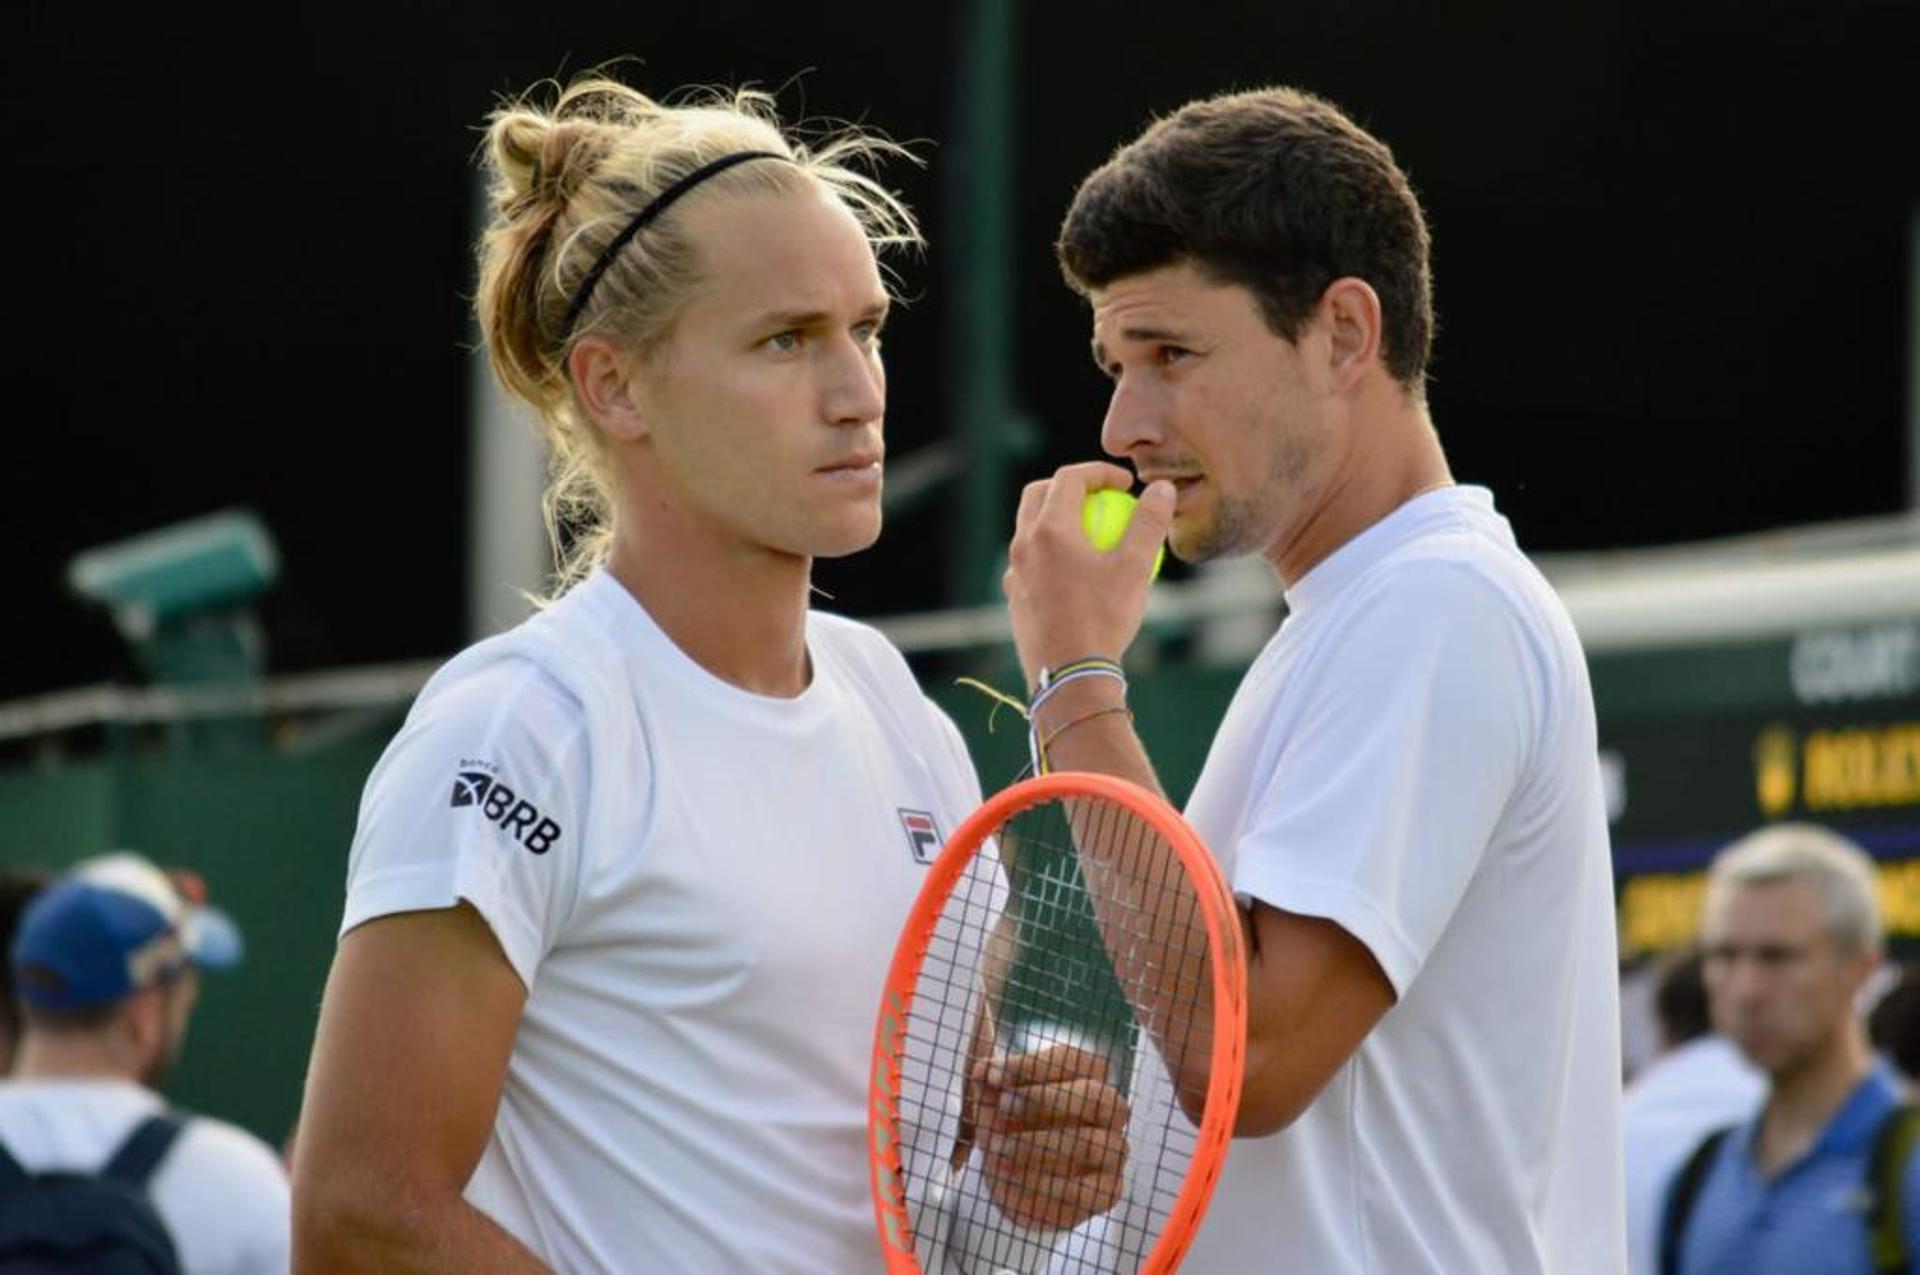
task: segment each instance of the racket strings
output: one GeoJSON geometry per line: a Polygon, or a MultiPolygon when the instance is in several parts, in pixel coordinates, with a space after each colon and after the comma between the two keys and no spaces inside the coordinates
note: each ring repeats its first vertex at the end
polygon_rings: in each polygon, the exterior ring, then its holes
{"type": "Polygon", "coordinates": [[[1165,1227],[1194,1160],[1205,1085],[1177,1089],[1167,1057],[1206,1057],[1211,1033],[1211,967],[1205,950],[1187,942],[1202,906],[1184,872],[1157,872],[1171,857],[1153,826],[1116,804],[1074,797],[1029,808],[998,828],[997,852],[977,855],[951,889],[931,934],[905,1020],[899,1102],[902,1125],[929,1133],[936,1147],[957,1146],[957,1155],[926,1152],[902,1160],[917,1257],[925,1271],[1011,1268],[1057,1272],[1140,1271],[1165,1227]],[[1072,1227],[1060,1227],[1058,1216],[1012,1218],[999,1205],[992,1188],[1020,1177],[1015,1168],[1052,1175],[1057,1192],[1079,1200],[1072,1227]],[[1027,1081],[1045,1087],[1044,1120],[1026,1120],[1026,1090],[988,1085],[988,1064],[1064,1050],[1075,1060],[1054,1080],[1040,1058],[1027,1081]],[[1115,1095],[1125,1102],[1126,1165],[1121,1179],[1089,1172],[1113,1134],[1115,1095]],[[1002,1160],[979,1156],[982,1103],[995,1103],[1002,1160]]]}

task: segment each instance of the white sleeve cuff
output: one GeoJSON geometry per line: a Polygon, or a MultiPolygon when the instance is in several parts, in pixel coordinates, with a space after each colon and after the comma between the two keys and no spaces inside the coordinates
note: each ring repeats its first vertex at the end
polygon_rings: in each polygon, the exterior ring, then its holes
{"type": "Polygon", "coordinates": [[[1304,878],[1292,875],[1276,864],[1242,864],[1234,872],[1233,887],[1238,901],[1257,900],[1281,911],[1331,921],[1367,948],[1399,997],[1403,997],[1422,967],[1422,957],[1398,925],[1358,891],[1352,881],[1304,878]]]}
{"type": "Polygon", "coordinates": [[[463,899],[470,903],[487,923],[509,964],[526,988],[531,989],[540,954],[540,936],[515,933],[489,881],[451,861],[400,866],[369,874],[351,884],[339,936],[380,917],[408,912],[438,910],[454,907],[463,899]]]}

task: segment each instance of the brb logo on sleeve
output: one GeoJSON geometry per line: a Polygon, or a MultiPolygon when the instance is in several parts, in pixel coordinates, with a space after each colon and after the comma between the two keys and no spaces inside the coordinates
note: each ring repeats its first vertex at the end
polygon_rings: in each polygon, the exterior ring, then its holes
{"type": "MultiPolygon", "coordinates": [[[[535,855],[545,854],[562,835],[561,826],[545,816],[531,803],[521,798],[507,785],[485,770],[463,769],[456,774],[450,805],[454,808],[473,807],[535,855]]],[[[474,762],[462,766],[476,766],[486,764],[474,762]]]]}

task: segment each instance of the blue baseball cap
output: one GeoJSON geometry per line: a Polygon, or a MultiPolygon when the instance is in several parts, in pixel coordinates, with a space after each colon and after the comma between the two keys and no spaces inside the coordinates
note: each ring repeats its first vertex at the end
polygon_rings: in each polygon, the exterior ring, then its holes
{"type": "Polygon", "coordinates": [[[189,962],[205,969],[237,966],[244,952],[240,931],[228,915],[191,896],[203,893],[195,878],[171,876],[138,854],[122,852],[82,862],[37,895],[22,913],[11,955],[13,986],[23,1002],[49,1011],[104,1006],[174,976],[189,962]]]}

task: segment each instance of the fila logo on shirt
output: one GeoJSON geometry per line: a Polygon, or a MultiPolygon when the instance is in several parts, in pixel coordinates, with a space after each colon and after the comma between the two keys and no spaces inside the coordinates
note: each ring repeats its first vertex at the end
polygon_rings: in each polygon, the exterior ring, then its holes
{"type": "Polygon", "coordinates": [[[545,816],[531,803],[521,798],[505,783],[483,770],[461,770],[456,775],[450,803],[451,808],[474,808],[535,855],[545,854],[562,835],[561,826],[545,816]]]}
{"type": "Polygon", "coordinates": [[[928,812],[903,808],[898,808],[910,851],[915,861],[922,864],[931,863],[939,849],[942,839],[932,816],[928,812]]]}

